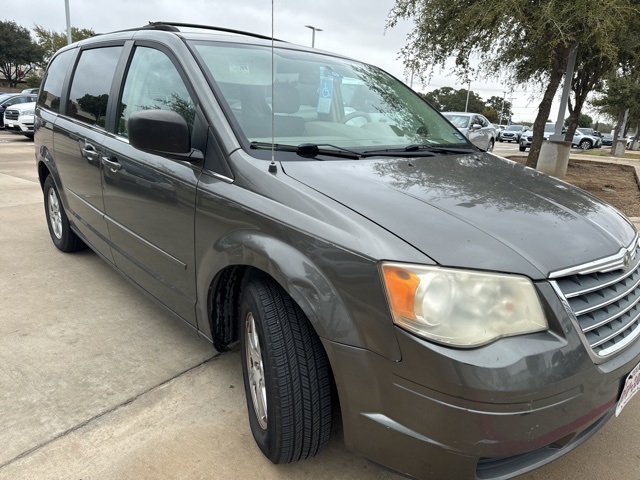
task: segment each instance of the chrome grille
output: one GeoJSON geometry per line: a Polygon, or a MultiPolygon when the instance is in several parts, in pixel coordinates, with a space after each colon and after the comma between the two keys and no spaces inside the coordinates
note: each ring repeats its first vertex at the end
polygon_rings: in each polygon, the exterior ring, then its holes
{"type": "Polygon", "coordinates": [[[13,110],[7,109],[4,114],[6,119],[9,120],[17,120],[19,116],[19,111],[17,110],[13,110]]]}
{"type": "Polygon", "coordinates": [[[637,235],[631,245],[612,257],[577,268],[570,271],[559,272],[553,282],[556,289],[564,298],[575,315],[581,330],[593,351],[600,356],[610,355],[626,346],[640,334],[640,259],[637,235]]]}

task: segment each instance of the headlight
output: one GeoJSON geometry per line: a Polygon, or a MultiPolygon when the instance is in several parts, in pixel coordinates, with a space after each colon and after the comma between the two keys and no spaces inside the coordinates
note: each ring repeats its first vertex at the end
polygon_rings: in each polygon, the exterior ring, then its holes
{"type": "Polygon", "coordinates": [[[394,321],[398,325],[425,339],[458,347],[477,347],[504,337],[547,330],[548,325],[532,282],[523,276],[479,272],[426,266],[390,263],[382,263],[382,273],[394,321]]]}
{"type": "Polygon", "coordinates": [[[29,110],[21,111],[20,116],[33,116],[35,112],[35,110],[33,109],[29,110]]]}

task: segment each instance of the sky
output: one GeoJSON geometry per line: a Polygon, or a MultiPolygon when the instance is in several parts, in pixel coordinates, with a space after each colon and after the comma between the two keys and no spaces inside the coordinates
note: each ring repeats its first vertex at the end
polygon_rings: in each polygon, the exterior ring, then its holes
{"type": "MultiPolygon", "coordinates": [[[[323,30],[315,33],[315,48],[343,55],[378,66],[409,84],[410,80],[398,55],[413,25],[409,22],[401,23],[393,29],[385,30],[387,16],[393,5],[393,0],[328,0],[316,1],[294,0],[274,0],[273,37],[290,42],[310,46],[313,32],[304,25],[310,25],[323,30]]],[[[272,0],[188,0],[181,2],[174,0],[69,0],[71,26],[82,28],[92,28],[97,34],[145,25],[150,21],[169,21],[213,25],[271,35],[272,0]]],[[[66,31],[65,0],[31,0],[24,2],[12,2],[5,0],[0,10],[0,20],[11,21],[31,30],[36,25],[60,32],[66,31]]],[[[527,91],[517,86],[512,92],[498,78],[490,79],[472,78],[471,90],[486,100],[491,96],[503,97],[512,102],[515,122],[535,120],[540,92],[527,91]]],[[[446,70],[437,69],[428,84],[422,84],[414,78],[413,89],[424,92],[447,86],[458,89],[467,87],[459,79],[446,70]]],[[[558,107],[556,100],[550,117],[555,121],[558,107]]]]}

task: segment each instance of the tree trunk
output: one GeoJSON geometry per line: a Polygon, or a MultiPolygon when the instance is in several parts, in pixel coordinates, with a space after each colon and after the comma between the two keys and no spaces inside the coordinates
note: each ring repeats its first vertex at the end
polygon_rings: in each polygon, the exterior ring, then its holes
{"type": "Polygon", "coordinates": [[[546,88],[538,109],[538,113],[533,125],[533,135],[531,148],[527,159],[526,166],[536,168],[543,140],[544,132],[544,127],[549,116],[553,100],[564,74],[566,68],[568,53],[562,63],[563,67],[558,67],[551,70],[549,82],[546,88]]]}
{"type": "Polygon", "coordinates": [[[619,113],[614,129],[613,138],[610,154],[612,156],[614,156],[618,138],[619,138],[621,133],[620,130],[621,127],[624,119],[625,112],[624,110],[619,113]]]}

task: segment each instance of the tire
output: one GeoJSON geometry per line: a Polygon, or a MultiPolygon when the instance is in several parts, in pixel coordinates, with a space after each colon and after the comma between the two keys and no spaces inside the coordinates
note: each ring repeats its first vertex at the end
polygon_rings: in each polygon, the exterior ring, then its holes
{"type": "Polygon", "coordinates": [[[504,141],[505,140],[499,139],[499,140],[502,144],[504,141]]]}
{"type": "Polygon", "coordinates": [[[492,138],[489,143],[486,151],[490,153],[493,151],[494,147],[494,141],[492,138]]]}
{"type": "Polygon", "coordinates": [[[526,147],[521,145],[519,147],[519,151],[522,152],[526,151],[526,147]]]}
{"type": "Polygon", "coordinates": [[[580,142],[579,147],[580,149],[585,150],[592,148],[592,143],[588,140],[584,140],[580,142]]]}
{"type": "Polygon", "coordinates": [[[87,247],[71,228],[57,189],[55,183],[50,175],[46,177],[43,187],[45,212],[48,227],[51,238],[55,246],[60,250],[64,252],[72,252],[81,250],[87,247]]]}
{"type": "Polygon", "coordinates": [[[240,306],[240,337],[243,374],[250,426],[254,439],[265,456],[275,464],[289,463],[315,456],[325,445],[330,438],[332,418],[330,373],[329,363],[322,344],[305,315],[287,294],[277,284],[267,279],[258,278],[251,281],[243,288],[240,306]]]}

